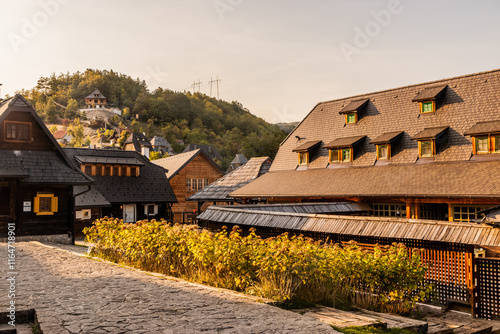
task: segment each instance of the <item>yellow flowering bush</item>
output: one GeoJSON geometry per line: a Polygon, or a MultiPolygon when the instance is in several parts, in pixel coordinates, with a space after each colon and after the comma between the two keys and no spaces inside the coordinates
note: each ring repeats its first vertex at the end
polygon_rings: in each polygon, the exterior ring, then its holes
{"type": "Polygon", "coordinates": [[[411,311],[416,302],[428,299],[432,291],[431,287],[423,282],[426,269],[421,262],[419,250],[408,250],[402,243],[389,246],[376,246],[373,252],[365,251],[353,242],[343,247],[336,244],[325,244],[305,237],[285,234],[263,240],[252,231],[245,237],[237,226],[229,233],[225,228],[216,233],[201,229],[193,225],[172,225],[163,221],[140,221],[134,224],[127,224],[117,219],[104,218],[94,222],[93,226],[84,230],[88,242],[93,243],[92,254],[108,260],[193,281],[244,292],[274,300],[285,307],[308,306],[318,304],[347,308],[353,306],[403,314],[411,311]]]}

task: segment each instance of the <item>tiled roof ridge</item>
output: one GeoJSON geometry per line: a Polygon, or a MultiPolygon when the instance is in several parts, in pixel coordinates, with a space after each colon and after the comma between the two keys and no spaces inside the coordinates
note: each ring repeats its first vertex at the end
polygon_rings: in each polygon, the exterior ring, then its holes
{"type": "Polygon", "coordinates": [[[318,102],[316,106],[321,104],[340,101],[342,100],[355,99],[359,99],[364,98],[368,95],[385,93],[398,90],[427,85],[431,84],[435,84],[444,83],[447,81],[455,80],[470,77],[483,75],[492,73],[496,72],[500,72],[500,68],[497,69],[486,71],[469,74],[457,76],[431,81],[403,86],[382,90],[354,95],[335,99],[318,102]]]}
{"type": "Polygon", "coordinates": [[[175,160],[181,158],[185,158],[185,157],[198,154],[201,150],[199,147],[198,149],[197,149],[190,151],[181,153],[171,156],[154,160],[156,162],[161,162],[171,160],[175,160]]]}

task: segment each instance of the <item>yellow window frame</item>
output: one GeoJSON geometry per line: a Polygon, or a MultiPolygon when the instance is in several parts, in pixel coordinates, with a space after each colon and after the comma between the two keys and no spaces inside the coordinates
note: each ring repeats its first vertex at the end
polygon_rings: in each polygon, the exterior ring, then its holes
{"type": "Polygon", "coordinates": [[[376,145],[377,160],[387,160],[391,158],[391,145],[389,144],[382,144],[380,145],[376,145]],[[387,148],[387,157],[381,157],[380,154],[380,148],[384,146],[388,147],[387,148]]]}
{"type": "Polygon", "coordinates": [[[298,164],[301,165],[308,165],[309,163],[309,152],[298,152],[298,164]],[[305,159],[302,160],[301,157],[301,155],[304,155],[305,159]]]}
{"type": "Polygon", "coordinates": [[[436,154],[436,148],[435,141],[433,140],[421,140],[423,141],[418,141],[419,158],[420,157],[434,157],[436,154]],[[429,155],[423,155],[422,152],[422,143],[424,143],[425,142],[431,142],[431,147],[432,153],[429,155]]]}
{"type": "Polygon", "coordinates": [[[420,109],[420,113],[422,114],[435,112],[436,110],[436,105],[435,101],[421,101],[423,102],[419,102],[420,109]],[[432,110],[430,111],[424,111],[424,103],[432,103],[432,110]]]}
{"type": "Polygon", "coordinates": [[[337,149],[329,149],[329,163],[335,163],[352,162],[353,160],[353,149],[351,148],[341,148],[337,149]],[[344,161],[343,156],[343,150],[348,150],[350,151],[349,156],[350,154],[350,160],[346,161],[344,161]],[[333,157],[334,159],[336,155],[336,160],[333,160],[333,157]],[[335,151],[336,153],[336,154],[334,153],[335,151]]]}
{"type": "Polygon", "coordinates": [[[34,199],[34,203],[33,212],[37,215],[54,215],[54,213],[58,212],[58,197],[54,196],[54,194],[44,194],[38,193],[36,197],[34,199]],[[40,211],[40,199],[43,198],[50,198],[51,202],[50,208],[51,207],[50,211],[40,211]]]}

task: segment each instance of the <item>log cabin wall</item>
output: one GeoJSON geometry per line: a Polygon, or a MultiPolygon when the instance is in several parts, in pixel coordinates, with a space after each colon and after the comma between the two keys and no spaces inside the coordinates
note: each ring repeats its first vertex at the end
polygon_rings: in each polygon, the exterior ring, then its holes
{"type": "MultiPolygon", "coordinates": [[[[203,154],[199,154],[191,161],[176,175],[169,181],[179,202],[172,205],[172,209],[173,213],[189,212],[193,212],[193,210],[198,210],[198,203],[195,201],[186,201],[187,198],[200,190],[194,190],[188,191],[187,186],[187,179],[208,179],[208,183],[211,184],[224,175],[221,170],[216,168],[203,154]]],[[[204,205],[202,209],[205,209],[210,203],[204,205]]]]}

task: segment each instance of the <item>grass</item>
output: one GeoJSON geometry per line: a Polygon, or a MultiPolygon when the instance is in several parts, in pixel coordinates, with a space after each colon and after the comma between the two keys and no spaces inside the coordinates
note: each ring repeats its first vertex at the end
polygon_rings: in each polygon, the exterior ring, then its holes
{"type": "Polygon", "coordinates": [[[384,328],[378,328],[370,326],[351,327],[341,328],[331,326],[334,328],[334,329],[342,333],[347,334],[414,334],[413,332],[406,330],[398,328],[390,328],[392,329],[384,328]]]}

